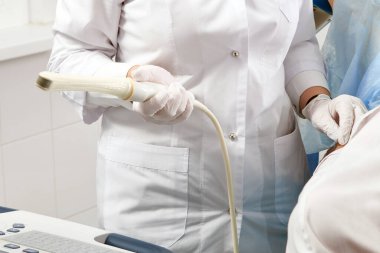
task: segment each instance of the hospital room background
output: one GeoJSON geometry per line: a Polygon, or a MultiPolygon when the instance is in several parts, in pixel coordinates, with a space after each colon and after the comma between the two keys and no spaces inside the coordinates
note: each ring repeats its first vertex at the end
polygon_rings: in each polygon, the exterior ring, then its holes
{"type": "MultiPolygon", "coordinates": [[[[77,222],[88,225],[96,226],[95,170],[96,156],[96,148],[99,131],[99,123],[88,125],[83,124],[71,105],[56,93],[46,93],[36,88],[34,83],[38,73],[46,68],[52,44],[52,24],[54,19],[56,0],[0,0],[0,205],[34,212],[77,222]]],[[[321,46],[326,35],[327,26],[317,34],[321,46]]]]}

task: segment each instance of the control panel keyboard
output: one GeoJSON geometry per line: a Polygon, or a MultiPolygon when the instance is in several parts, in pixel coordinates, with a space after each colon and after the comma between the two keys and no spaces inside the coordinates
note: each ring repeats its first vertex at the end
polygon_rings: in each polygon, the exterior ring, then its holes
{"type": "Polygon", "coordinates": [[[104,231],[89,227],[64,221],[57,219],[20,211],[1,214],[0,225],[0,253],[112,253],[131,252],[124,250],[104,245],[103,241],[98,241],[94,238],[100,237],[104,237],[106,231],[104,231]],[[12,223],[11,221],[23,221],[23,223],[12,223]],[[49,223],[54,229],[49,228],[49,223]]]}
{"type": "Polygon", "coordinates": [[[118,253],[121,251],[117,251],[103,248],[83,242],[47,233],[32,230],[24,233],[15,234],[7,237],[0,244],[2,246],[2,250],[10,253],[14,252],[33,253],[44,253],[46,252],[63,253],[118,253]],[[18,251],[14,251],[14,249],[18,249],[18,251]]]}

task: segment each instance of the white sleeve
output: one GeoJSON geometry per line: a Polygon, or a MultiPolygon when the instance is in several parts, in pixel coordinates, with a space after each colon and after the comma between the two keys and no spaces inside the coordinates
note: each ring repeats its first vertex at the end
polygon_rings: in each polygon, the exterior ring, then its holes
{"type": "Polygon", "coordinates": [[[286,90],[293,104],[297,109],[297,113],[299,110],[299,99],[303,92],[307,89],[314,86],[321,86],[328,89],[327,84],[325,70],[323,60],[316,37],[316,33],[313,12],[313,5],[311,0],[302,0],[302,5],[300,11],[300,16],[297,29],[290,48],[284,62],[286,78],[286,90]]]}
{"type": "MultiPolygon", "coordinates": [[[[124,77],[131,66],[124,63],[118,63],[113,60],[117,51],[117,38],[122,5],[124,4],[124,0],[109,0],[105,1],[95,0],[58,0],[56,18],[53,29],[54,33],[54,44],[48,66],[49,71],[68,74],[75,74],[108,77],[124,77]]],[[[85,123],[91,123],[97,120],[109,106],[118,106],[117,99],[112,99],[108,96],[104,96],[100,94],[81,92],[64,92],[64,96],[74,103],[85,123]]]]}

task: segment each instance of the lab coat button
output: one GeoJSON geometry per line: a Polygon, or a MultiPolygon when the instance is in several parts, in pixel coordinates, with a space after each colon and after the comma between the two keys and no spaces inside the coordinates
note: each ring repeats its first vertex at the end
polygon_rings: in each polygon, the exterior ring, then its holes
{"type": "Polygon", "coordinates": [[[231,53],[233,57],[239,57],[240,53],[237,51],[232,51],[232,53],[231,53]]]}
{"type": "Polygon", "coordinates": [[[19,228],[17,229],[21,228],[25,228],[25,225],[21,223],[15,223],[14,225],[13,223],[13,228],[19,228]]]}
{"type": "Polygon", "coordinates": [[[239,138],[238,137],[236,133],[230,133],[229,136],[228,136],[231,141],[235,141],[239,138]]]}

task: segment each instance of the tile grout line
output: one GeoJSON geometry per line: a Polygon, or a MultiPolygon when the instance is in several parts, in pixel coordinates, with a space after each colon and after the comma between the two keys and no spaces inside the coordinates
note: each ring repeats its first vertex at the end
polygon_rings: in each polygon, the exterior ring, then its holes
{"type": "Polygon", "coordinates": [[[69,219],[73,217],[83,213],[91,210],[92,209],[97,209],[97,205],[95,205],[90,207],[89,207],[80,211],[76,212],[75,213],[68,216],[66,216],[62,219],[69,219]]]}
{"type": "Polygon", "coordinates": [[[2,186],[4,201],[5,204],[7,204],[7,198],[5,182],[5,176],[4,161],[3,148],[1,145],[0,155],[2,159],[1,160],[1,165],[0,163],[2,178],[2,186]]]}
{"type": "MultiPolygon", "coordinates": [[[[81,123],[83,122],[79,120],[79,121],[66,124],[56,128],[51,127],[51,128],[46,130],[35,132],[37,133],[26,135],[26,136],[2,143],[1,142],[1,146],[4,146],[12,144],[15,142],[17,142],[21,141],[40,135],[45,134],[49,132],[66,128],[79,123],[81,123]]],[[[52,116],[52,113],[51,114],[52,116]]]]}
{"type": "Polygon", "coordinates": [[[55,216],[58,217],[58,201],[57,192],[56,167],[56,155],[54,141],[54,137],[53,130],[54,132],[53,125],[53,121],[52,102],[52,98],[51,94],[49,94],[50,118],[50,135],[51,139],[52,157],[53,162],[52,171],[53,176],[54,192],[54,198],[55,212],[55,216]]]}
{"type": "MultiPolygon", "coordinates": [[[[2,187],[3,192],[4,204],[7,204],[7,198],[5,182],[5,173],[4,160],[3,145],[0,145],[0,151],[1,161],[0,166],[1,170],[0,172],[2,176],[2,187]]],[[[1,109],[2,107],[0,102],[0,136],[1,138],[2,129],[1,118],[2,113],[1,115],[2,110],[1,109]]]]}

